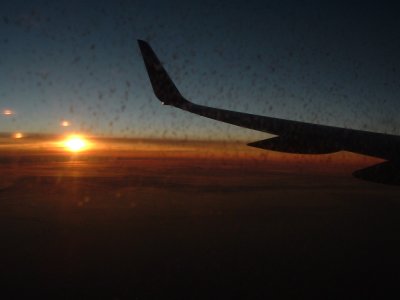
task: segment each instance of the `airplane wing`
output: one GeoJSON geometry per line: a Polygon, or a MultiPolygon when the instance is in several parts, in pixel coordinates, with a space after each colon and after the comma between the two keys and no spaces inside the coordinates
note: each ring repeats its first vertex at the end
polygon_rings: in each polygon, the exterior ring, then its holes
{"type": "Polygon", "coordinates": [[[315,124],[244,113],[209,107],[193,103],[184,98],[178,90],[156,55],[148,43],[138,39],[139,47],[156,97],[165,105],[170,105],[189,112],[212,119],[246,128],[277,135],[276,137],[250,143],[249,146],[270,150],[290,153],[309,154],[323,154],[341,151],[348,151],[384,159],[388,161],[352,173],[356,178],[382,183],[400,185],[400,136],[315,124]]]}

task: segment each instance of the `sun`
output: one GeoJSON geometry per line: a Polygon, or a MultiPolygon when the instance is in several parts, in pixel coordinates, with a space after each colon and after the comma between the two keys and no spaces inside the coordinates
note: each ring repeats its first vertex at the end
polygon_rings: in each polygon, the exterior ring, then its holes
{"type": "Polygon", "coordinates": [[[24,137],[24,136],[21,132],[17,132],[12,135],[14,139],[20,139],[24,137]]]}
{"type": "Polygon", "coordinates": [[[80,152],[87,149],[88,147],[88,143],[85,138],[79,135],[69,135],[64,142],[64,147],[68,149],[69,151],[74,152],[80,152]]]}

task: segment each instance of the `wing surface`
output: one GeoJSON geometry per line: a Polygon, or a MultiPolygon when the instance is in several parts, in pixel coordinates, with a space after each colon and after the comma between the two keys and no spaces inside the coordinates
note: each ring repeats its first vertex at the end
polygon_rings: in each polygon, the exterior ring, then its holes
{"type": "MultiPolygon", "coordinates": [[[[279,136],[277,137],[250,143],[247,145],[259,148],[291,153],[314,154],[322,154],[340,151],[348,151],[384,159],[390,161],[390,167],[376,167],[375,173],[395,174],[398,170],[400,178],[400,168],[396,168],[400,163],[400,136],[322,125],[251,114],[210,107],[196,104],[184,98],[177,88],[155,53],[147,42],[138,39],[139,47],[156,97],[165,105],[170,105],[189,112],[205,117],[234,125],[279,136]]],[[[354,172],[354,176],[367,180],[377,178],[360,171],[371,172],[369,168],[354,172]]],[[[379,182],[385,182],[385,176],[381,176],[379,182]]]]}

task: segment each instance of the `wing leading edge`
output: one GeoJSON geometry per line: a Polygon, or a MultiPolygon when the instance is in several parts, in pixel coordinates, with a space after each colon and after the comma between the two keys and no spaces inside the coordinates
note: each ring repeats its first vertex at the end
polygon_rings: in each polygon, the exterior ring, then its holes
{"type": "Polygon", "coordinates": [[[395,184],[400,183],[396,178],[400,177],[400,161],[398,157],[400,150],[400,136],[322,125],[276,118],[232,111],[195,104],[184,98],[178,90],[156,55],[148,43],[138,39],[139,46],[155,95],[164,105],[170,105],[186,111],[212,119],[242,127],[272,134],[279,136],[277,137],[251,143],[247,145],[259,148],[291,153],[314,154],[320,154],[331,153],[343,150],[385,159],[391,161],[386,163],[385,167],[378,167],[372,170],[373,166],[357,171],[353,175],[358,178],[384,183],[395,184]]]}

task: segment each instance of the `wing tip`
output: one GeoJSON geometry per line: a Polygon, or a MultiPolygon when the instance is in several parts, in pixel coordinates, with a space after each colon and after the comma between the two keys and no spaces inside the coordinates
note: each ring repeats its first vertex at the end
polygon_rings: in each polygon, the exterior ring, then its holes
{"type": "Polygon", "coordinates": [[[182,96],[177,88],[155,53],[148,42],[140,39],[137,39],[138,44],[141,52],[150,81],[152,85],[153,90],[156,96],[162,104],[175,106],[178,107],[182,107],[190,102],[188,101],[182,96]]]}
{"type": "Polygon", "coordinates": [[[150,48],[150,46],[148,42],[144,40],[140,39],[137,39],[138,44],[141,51],[142,53],[144,49],[145,51],[145,48],[150,48]]]}

